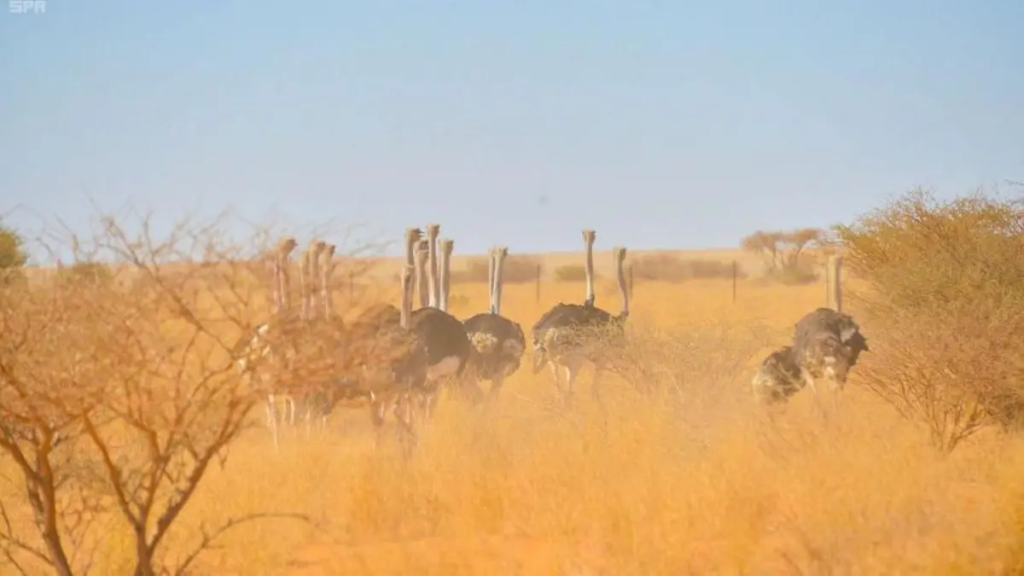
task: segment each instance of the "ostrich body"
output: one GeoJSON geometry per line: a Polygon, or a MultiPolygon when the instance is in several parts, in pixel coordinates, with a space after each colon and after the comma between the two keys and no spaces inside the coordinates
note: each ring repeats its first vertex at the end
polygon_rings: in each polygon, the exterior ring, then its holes
{"type": "Polygon", "coordinates": [[[624,325],[629,315],[629,300],[623,268],[626,251],[625,247],[613,249],[618,284],[622,301],[622,312],[616,316],[595,306],[593,259],[593,245],[596,234],[591,230],[583,230],[585,252],[586,296],[583,305],[559,303],[542,316],[532,328],[534,355],[533,371],[537,374],[546,364],[551,368],[558,390],[567,406],[571,400],[574,382],[581,367],[586,364],[593,364],[595,372],[592,391],[595,397],[599,397],[599,380],[601,373],[611,362],[607,352],[610,347],[619,344],[624,336],[624,325]]]}
{"type": "Polygon", "coordinates": [[[406,265],[401,273],[402,287],[402,299],[399,323],[386,322],[380,325],[364,324],[353,335],[353,342],[359,349],[359,356],[364,359],[360,381],[371,397],[371,415],[379,446],[387,409],[391,406],[408,439],[416,441],[413,406],[414,396],[421,393],[426,382],[428,361],[426,348],[419,335],[410,329],[415,267],[406,265]]]}
{"type": "Polygon", "coordinates": [[[827,389],[832,395],[834,404],[838,404],[838,394],[845,385],[849,372],[856,363],[861,353],[869,351],[867,341],[851,316],[828,308],[819,308],[803,316],[796,324],[792,345],[776,351],[763,361],[761,368],[752,382],[755,395],[766,403],[783,402],[804,387],[810,387],[820,405],[816,381],[825,380],[827,389]]]}
{"type": "Polygon", "coordinates": [[[269,320],[256,326],[251,334],[241,339],[235,347],[235,356],[238,366],[247,377],[256,376],[258,385],[266,390],[267,417],[275,445],[279,446],[278,429],[282,423],[294,424],[297,411],[304,416],[309,434],[314,419],[318,420],[318,427],[323,429],[334,405],[341,400],[362,398],[366,396],[351,378],[341,377],[348,372],[346,356],[336,352],[345,348],[346,326],[332,312],[329,281],[333,268],[334,245],[314,240],[300,262],[302,298],[298,313],[290,304],[288,263],[291,253],[297,245],[294,238],[285,238],[278,244],[273,261],[272,315],[269,320]],[[315,297],[319,290],[319,303],[315,297]]]}
{"type": "MultiPolygon", "coordinates": [[[[422,288],[426,285],[428,300],[437,288],[439,308],[428,306],[417,309],[409,314],[409,330],[416,335],[426,354],[425,380],[416,389],[428,414],[432,414],[438,386],[443,379],[449,377],[463,378],[472,353],[472,347],[461,322],[445,311],[447,303],[450,256],[454,245],[450,240],[441,241],[440,278],[436,279],[428,271],[439,267],[431,255],[438,251],[431,248],[429,236],[427,247],[421,243],[422,231],[417,228],[408,228],[406,232],[406,268],[412,270],[418,280],[421,300],[424,295],[422,288]],[[424,271],[427,276],[426,284],[422,281],[424,271]]],[[[364,313],[359,322],[366,329],[382,329],[396,325],[393,307],[377,306],[372,315],[364,313]]],[[[435,238],[440,227],[432,223],[427,228],[430,235],[435,238]]],[[[410,293],[410,307],[412,298],[410,293]]]]}
{"type": "Polygon", "coordinates": [[[752,381],[752,386],[755,397],[760,401],[766,404],[775,404],[785,402],[805,385],[801,374],[800,367],[792,353],[792,346],[785,346],[769,354],[762,362],[752,381]]]}
{"type": "MultiPolygon", "coordinates": [[[[432,416],[441,381],[454,378],[460,385],[460,389],[476,401],[480,396],[480,391],[468,369],[473,353],[473,347],[461,321],[447,311],[450,289],[450,261],[454,243],[450,240],[441,240],[438,252],[440,262],[428,264],[431,270],[438,268],[439,277],[432,283],[438,292],[437,307],[420,308],[412,313],[409,328],[418,334],[426,347],[428,358],[426,393],[423,399],[426,417],[432,416]]],[[[428,261],[432,259],[428,248],[428,261]]],[[[427,229],[435,229],[435,224],[427,229]]]]}
{"type": "Polygon", "coordinates": [[[793,356],[802,369],[804,378],[811,389],[816,392],[815,380],[825,379],[830,390],[838,392],[844,387],[849,371],[855,364],[861,352],[869,351],[866,338],[859,332],[859,327],[850,315],[827,308],[819,308],[804,316],[796,323],[793,344],[793,356]]]}
{"type": "Polygon", "coordinates": [[[475,351],[472,364],[478,378],[492,381],[490,394],[497,397],[506,378],[516,372],[519,368],[525,348],[525,338],[521,326],[517,323],[501,315],[501,294],[503,263],[507,255],[507,247],[493,248],[490,254],[489,294],[490,302],[490,312],[473,315],[464,322],[465,330],[475,351]]]}

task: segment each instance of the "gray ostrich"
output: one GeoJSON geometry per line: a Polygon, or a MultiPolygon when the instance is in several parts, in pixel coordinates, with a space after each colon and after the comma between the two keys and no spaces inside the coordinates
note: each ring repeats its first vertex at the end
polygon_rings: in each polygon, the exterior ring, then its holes
{"type": "Polygon", "coordinates": [[[559,303],[542,316],[531,329],[534,351],[534,373],[539,372],[546,364],[550,367],[560,394],[566,407],[571,401],[574,383],[579,370],[584,364],[593,364],[594,370],[593,395],[599,399],[599,382],[601,374],[610,364],[609,348],[619,346],[623,343],[625,323],[629,315],[629,297],[623,267],[626,254],[626,248],[613,248],[618,286],[622,300],[622,308],[619,315],[614,315],[595,306],[593,259],[594,230],[583,230],[585,254],[586,295],[583,305],[559,303]]]}
{"type": "Polygon", "coordinates": [[[495,397],[499,394],[505,379],[519,369],[525,346],[525,338],[521,326],[517,323],[501,315],[502,273],[505,259],[508,253],[507,247],[497,247],[491,249],[489,268],[489,290],[490,308],[488,312],[477,314],[465,320],[464,325],[475,352],[471,363],[478,378],[492,381],[490,393],[495,397]]]}
{"type": "Polygon", "coordinates": [[[821,408],[816,381],[824,380],[833,400],[833,408],[838,407],[839,394],[844,386],[849,373],[862,352],[870,351],[866,340],[852,316],[827,308],[819,308],[803,316],[796,324],[792,345],[776,350],[766,357],[752,381],[754,396],[763,403],[770,404],[785,402],[802,388],[809,387],[815,395],[816,401],[821,408]]]}

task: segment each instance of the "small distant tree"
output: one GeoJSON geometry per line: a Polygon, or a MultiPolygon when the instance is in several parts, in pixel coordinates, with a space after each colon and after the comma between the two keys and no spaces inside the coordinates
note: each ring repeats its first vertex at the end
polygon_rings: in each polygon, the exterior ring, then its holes
{"type": "Polygon", "coordinates": [[[0,282],[17,276],[28,261],[28,255],[24,247],[24,239],[13,229],[0,222],[0,282]]]}
{"type": "Polygon", "coordinates": [[[768,276],[789,283],[802,283],[812,281],[817,277],[813,259],[807,257],[807,250],[820,246],[825,238],[825,231],[815,228],[803,228],[789,231],[758,231],[744,238],[740,243],[743,249],[760,255],[764,262],[768,276]]]}

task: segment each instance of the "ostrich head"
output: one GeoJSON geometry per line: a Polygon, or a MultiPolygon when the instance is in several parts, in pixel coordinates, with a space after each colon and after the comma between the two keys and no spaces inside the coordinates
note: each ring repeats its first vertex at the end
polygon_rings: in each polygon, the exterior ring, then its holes
{"type": "Polygon", "coordinates": [[[422,230],[416,227],[410,227],[406,229],[405,238],[405,254],[406,258],[405,265],[415,267],[415,251],[417,242],[419,242],[423,235],[422,230]]]}
{"type": "Polygon", "coordinates": [[[861,353],[870,351],[867,340],[860,331],[859,327],[850,315],[846,314],[841,314],[839,318],[839,339],[843,346],[847,349],[851,367],[855,364],[858,358],[861,353]]]}
{"type": "Polygon", "coordinates": [[[293,237],[288,236],[281,239],[277,245],[276,251],[279,256],[285,258],[289,258],[298,245],[297,240],[293,237]]]}
{"type": "Polygon", "coordinates": [[[533,341],[533,367],[532,372],[535,374],[539,373],[547,363],[547,353],[542,341],[534,334],[533,341]]]}

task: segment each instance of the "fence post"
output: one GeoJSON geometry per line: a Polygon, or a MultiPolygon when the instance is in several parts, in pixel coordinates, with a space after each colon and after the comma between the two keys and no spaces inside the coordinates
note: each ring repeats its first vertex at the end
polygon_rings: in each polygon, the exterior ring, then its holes
{"type": "Polygon", "coordinates": [[[838,312],[842,312],[842,264],[843,260],[841,255],[834,255],[829,258],[828,264],[829,294],[829,298],[828,305],[838,312]]]}
{"type": "Polygon", "coordinates": [[[738,271],[738,267],[737,263],[734,259],[732,262],[732,302],[735,304],[737,300],[737,287],[738,271]]]}
{"type": "Polygon", "coordinates": [[[542,266],[538,263],[536,272],[535,293],[535,297],[536,303],[540,304],[541,298],[541,280],[542,266]]]}

